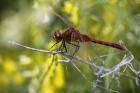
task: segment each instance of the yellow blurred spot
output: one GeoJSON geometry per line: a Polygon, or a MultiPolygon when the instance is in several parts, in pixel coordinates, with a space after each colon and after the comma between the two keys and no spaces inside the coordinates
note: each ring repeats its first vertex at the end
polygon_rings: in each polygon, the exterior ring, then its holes
{"type": "Polygon", "coordinates": [[[116,2],[119,0],[109,0],[110,4],[114,5],[118,3],[116,2]]]}
{"type": "Polygon", "coordinates": [[[112,10],[107,8],[104,13],[104,18],[105,22],[111,22],[115,21],[116,17],[116,14],[112,11],[110,11],[112,10]]]}
{"type": "Polygon", "coordinates": [[[52,86],[54,85],[49,82],[48,82],[44,84],[43,84],[42,88],[41,93],[56,93],[56,90],[54,86],[52,86]]]}
{"type": "Polygon", "coordinates": [[[14,80],[15,84],[19,85],[23,84],[24,80],[24,78],[21,74],[17,73],[18,74],[15,74],[13,78],[14,78],[14,80]]]}
{"type": "Polygon", "coordinates": [[[98,31],[99,27],[99,25],[95,25],[90,27],[90,31],[94,33],[94,34],[98,31]]]}
{"type": "Polygon", "coordinates": [[[8,74],[12,73],[16,71],[16,65],[12,60],[8,59],[4,62],[3,67],[4,70],[6,74],[7,72],[8,74]]]}
{"type": "Polygon", "coordinates": [[[64,10],[67,14],[68,13],[72,12],[73,6],[71,2],[67,1],[64,3],[64,10]]]}
{"type": "Polygon", "coordinates": [[[46,58],[47,63],[46,61],[47,65],[43,65],[45,66],[46,70],[49,70],[49,72],[46,76],[42,85],[42,88],[41,93],[56,93],[58,88],[62,88],[64,85],[64,74],[62,65],[58,63],[58,65],[55,64],[57,63],[54,63],[55,62],[58,60],[59,60],[63,57],[57,55],[53,56],[52,54],[47,60],[46,58]],[[51,68],[48,67],[52,64],[52,61],[53,63],[53,64],[51,68]],[[53,59],[54,57],[54,61],[53,59]]]}
{"type": "Polygon", "coordinates": [[[45,80],[42,85],[42,93],[56,93],[57,91],[57,89],[62,88],[64,85],[64,75],[62,65],[58,64],[57,68],[56,66],[55,69],[56,72],[54,74],[53,70],[55,68],[52,69],[51,70],[49,74],[49,76],[48,74],[46,78],[45,76],[45,80]],[[54,79],[49,79],[52,78],[54,79]],[[52,76],[53,74],[53,78],[52,76]]]}
{"type": "Polygon", "coordinates": [[[78,8],[79,7],[73,7],[73,10],[71,11],[72,17],[71,15],[70,20],[74,23],[72,24],[76,25],[80,22],[79,21],[78,8]]]}
{"type": "Polygon", "coordinates": [[[58,64],[57,68],[56,69],[56,74],[54,80],[55,86],[58,88],[62,88],[64,85],[64,75],[63,68],[61,64],[58,64]]]}
{"type": "Polygon", "coordinates": [[[74,25],[78,25],[79,21],[78,8],[77,6],[72,4],[70,1],[66,1],[64,5],[64,12],[68,13],[69,15],[70,13],[70,20],[74,25]]]}
{"type": "Polygon", "coordinates": [[[104,35],[108,35],[109,37],[109,33],[111,36],[112,32],[111,34],[112,29],[111,25],[107,25],[109,26],[105,26],[103,29],[103,33],[104,35]]]}

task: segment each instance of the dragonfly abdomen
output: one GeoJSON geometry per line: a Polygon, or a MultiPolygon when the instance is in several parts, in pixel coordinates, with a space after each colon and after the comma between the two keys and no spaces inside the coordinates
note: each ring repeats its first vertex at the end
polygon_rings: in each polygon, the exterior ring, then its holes
{"type": "Polygon", "coordinates": [[[122,45],[114,43],[104,41],[98,40],[92,40],[92,42],[100,44],[107,46],[108,46],[122,50],[124,50],[124,47],[122,45]]]}

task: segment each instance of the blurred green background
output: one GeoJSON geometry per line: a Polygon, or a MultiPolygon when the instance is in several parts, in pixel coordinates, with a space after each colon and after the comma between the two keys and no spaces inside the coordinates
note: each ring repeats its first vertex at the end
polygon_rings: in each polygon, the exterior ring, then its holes
{"type": "MultiPolygon", "coordinates": [[[[109,93],[101,88],[92,88],[92,84],[82,77],[82,75],[69,63],[57,63],[54,61],[64,58],[60,55],[54,56],[50,54],[40,53],[17,47],[7,42],[11,40],[33,47],[46,50],[54,43],[52,36],[53,32],[57,30],[62,30],[62,31],[68,27],[65,23],[66,22],[76,28],[82,33],[87,34],[92,37],[95,37],[102,40],[115,42],[119,42],[121,39],[136,58],[139,64],[140,56],[139,58],[140,52],[140,0],[1,0],[0,3],[0,93],[109,93]]],[[[81,48],[77,54],[75,54],[83,58],[91,58],[92,62],[100,63],[104,61],[107,67],[114,65],[113,62],[120,62],[123,55],[121,51],[107,47],[99,45],[89,44],[84,44],[80,43],[81,48]],[[109,55],[102,59],[98,57],[95,61],[92,58],[104,55],[105,54],[109,55]],[[120,53],[116,54],[113,53],[120,53]]],[[[119,86],[113,86],[115,90],[119,91],[122,93],[139,93],[140,91],[139,86],[136,86],[135,81],[127,78],[121,78],[119,88],[115,88],[119,86]]],[[[83,74],[85,74],[88,78],[91,81],[95,79],[92,69],[90,67],[75,62],[83,74]]],[[[108,81],[109,80],[105,80],[101,86],[107,87],[108,81]]],[[[140,64],[135,67],[140,68],[140,64]]]]}

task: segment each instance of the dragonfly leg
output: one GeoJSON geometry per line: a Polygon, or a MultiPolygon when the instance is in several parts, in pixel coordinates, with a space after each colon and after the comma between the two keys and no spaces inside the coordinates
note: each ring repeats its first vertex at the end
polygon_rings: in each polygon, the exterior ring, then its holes
{"type": "Polygon", "coordinates": [[[53,44],[48,50],[51,50],[57,43],[57,42],[53,44]]]}
{"type": "Polygon", "coordinates": [[[73,53],[74,56],[76,52],[77,53],[80,47],[79,44],[78,40],[77,43],[78,44],[76,44],[69,42],[67,43],[70,44],[76,47],[75,51],[73,53]]]}
{"type": "Polygon", "coordinates": [[[62,51],[63,50],[64,42],[63,40],[61,44],[58,49],[60,51],[62,51]]]}
{"type": "Polygon", "coordinates": [[[76,53],[79,51],[80,45],[79,47],[79,42],[77,42],[76,48],[73,54],[74,56],[75,54],[76,53]]]}
{"type": "Polygon", "coordinates": [[[65,50],[65,52],[67,52],[67,48],[65,42],[64,42],[63,46],[65,50]]]}
{"type": "Polygon", "coordinates": [[[67,51],[66,45],[64,40],[63,42],[62,40],[62,42],[59,48],[57,49],[61,51],[65,50],[66,53],[67,51]]]}

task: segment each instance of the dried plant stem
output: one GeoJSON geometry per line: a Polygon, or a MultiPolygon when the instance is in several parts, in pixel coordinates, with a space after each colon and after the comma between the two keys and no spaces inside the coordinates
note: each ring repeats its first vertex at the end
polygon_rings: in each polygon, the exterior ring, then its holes
{"type": "MultiPolygon", "coordinates": [[[[134,57],[130,51],[124,46],[126,51],[125,50],[125,54],[122,60],[121,61],[121,62],[114,66],[110,68],[106,68],[103,66],[96,65],[95,63],[89,61],[92,61],[90,60],[86,60],[78,56],[74,56],[65,52],[59,51],[51,51],[39,49],[34,48],[23,45],[13,41],[10,41],[11,44],[12,42],[12,44],[20,47],[25,48],[29,50],[36,51],[44,53],[52,54],[56,55],[54,54],[59,54],[61,55],[66,59],[68,60],[60,60],[56,62],[70,62],[77,61],[87,65],[90,67],[91,67],[92,70],[94,70],[94,75],[95,75],[100,78],[103,78],[109,75],[110,75],[114,76],[112,75],[122,76],[136,80],[138,81],[136,82],[140,82],[139,77],[138,79],[137,75],[135,76],[129,75],[120,71],[121,68],[125,66],[126,66],[133,72],[135,73],[133,74],[137,74],[140,71],[137,71],[133,68],[132,63],[132,62],[134,59],[134,57]]],[[[40,84],[37,90],[37,93],[39,93],[41,89],[41,85],[43,82],[45,78],[52,66],[54,62],[52,60],[52,62],[49,67],[44,73],[40,79],[40,84]]],[[[82,76],[86,77],[83,74],[82,72],[82,76]]],[[[77,70],[81,73],[79,70],[79,69],[77,70]]]]}

